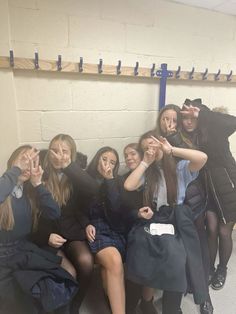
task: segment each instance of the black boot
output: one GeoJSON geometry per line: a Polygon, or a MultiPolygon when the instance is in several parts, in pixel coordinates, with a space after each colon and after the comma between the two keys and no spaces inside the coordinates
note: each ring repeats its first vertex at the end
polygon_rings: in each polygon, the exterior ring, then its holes
{"type": "Polygon", "coordinates": [[[213,277],[211,282],[211,286],[214,290],[218,290],[222,289],[225,283],[226,278],[227,274],[227,267],[223,267],[219,265],[218,264],[214,277],[213,277]]]}
{"type": "Polygon", "coordinates": [[[206,301],[200,305],[200,313],[203,314],[213,314],[213,309],[214,311],[211,301],[206,301]]]}
{"type": "Polygon", "coordinates": [[[147,301],[142,298],[140,304],[140,308],[143,314],[158,314],[158,313],[155,307],[153,302],[153,298],[149,301],[147,301]]]}

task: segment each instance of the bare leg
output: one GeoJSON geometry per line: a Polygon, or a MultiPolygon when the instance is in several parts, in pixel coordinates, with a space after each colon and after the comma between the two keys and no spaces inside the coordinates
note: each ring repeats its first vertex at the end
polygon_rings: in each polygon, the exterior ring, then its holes
{"type": "Polygon", "coordinates": [[[107,287],[107,292],[113,314],[125,314],[125,294],[124,279],[124,275],[123,264],[121,256],[119,252],[116,248],[112,247],[108,247],[103,249],[97,253],[96,257],[96,261],[103,267],[106,273],[106,276],[104,276],[104,280],[106,280],[105,286],[107,287]]]}

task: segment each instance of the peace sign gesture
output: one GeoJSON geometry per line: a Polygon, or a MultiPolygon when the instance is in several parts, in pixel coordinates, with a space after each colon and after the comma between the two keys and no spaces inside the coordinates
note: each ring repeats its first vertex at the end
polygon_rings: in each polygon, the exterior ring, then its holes
{"type": "Polygon", "coordinates": [[[50,149],[51,156],[54,162],[54,163],[57,167],[58,168],[63,169],[67,167],[71,162],[71,157],[69,153],[64,151],[63,150],[61,145],[59,142],[58,146],[58,150],[56,151],[52,149],[50,149]]]}
{"type": "Polygon", "coordinates": [[[166,135],[170,135],[176,132],[176,128],[175,125],[176,123],[174,121],[173,117],[170,119],[165,118],[163,121],[163,123],[164,131],[166,135]]]}
{"type": "Polygon", "coordinates": [[[160,149],[162,150],[164,154],[169,155],[173,152],[172,151],[173,147],[171,145],[167,140],[167,139],[161,136],[158,138],[160,139],[158,139],[153,136],[152,137],[152,138],[154,141],[160,145],[160,149]]]}
{"type": "Polygon", "coordinates": [[[42,182],[42,178],[43,172],[42,168],[39,164],[39,156],[37,155],[34,159],[30,159],[30,171],[31,175],[30,176],[30,180],[31,184],[35,187],[41,184],[42,182]]]}
{"type": "Polygon", "coordinates": [[[101,171],[99,171],[102,176],[106,179],[113,179],[113,171],[110,166],[108,162],[104,161],[101,157],[99,164],[99,170],[101,171]]]}
{"type": "Polygon", "coordinates": [[[198,118],[200,110],[200,108],[192,106],[193,105],[188,106],[184,105],[183,104],[184,110],[181,110],[180,113],[191,118],[198,118]]]}

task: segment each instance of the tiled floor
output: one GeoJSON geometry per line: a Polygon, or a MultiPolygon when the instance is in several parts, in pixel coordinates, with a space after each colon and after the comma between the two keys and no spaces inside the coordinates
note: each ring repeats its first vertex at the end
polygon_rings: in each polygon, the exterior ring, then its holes
{"type": "MultiPolygon", "coordinates": [[[[214,314],[236,314],[236,229],[233,234],[234,242],[235,246],[228,267],[228,274],[226,283],[224,288],[219,291],[215,291],[210,288],[210,292],[214,309],[214,314]]],[[[111,314],[106,303],[105,303],[101,286],[101,281],[97,272],[96,272],[89,292],[84,302],[81,307],[80,314],[111,314]]],[[[199,308],[193,302],[191,295],[187,295],[189,296],[184,297],[182,303],[182,309],[184,314],[199,314],[199,308]]],[[[161,293],[157,291],[157,298],[155,302],[157,309],[159,309],[160,301],[160,297],[161,293]]],[[[159,312],[161,313],[160,309],[159,312]]]]}

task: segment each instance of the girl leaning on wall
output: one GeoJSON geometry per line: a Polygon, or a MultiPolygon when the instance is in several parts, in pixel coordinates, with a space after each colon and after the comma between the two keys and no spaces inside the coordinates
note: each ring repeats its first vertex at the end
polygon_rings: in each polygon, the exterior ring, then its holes
{"type": "MultiPolygon", "coordinates": [[[[180,107],[171,104],[165,106],[159,113],[157,121],[157,132],[167,138],[172,145],[185,148],[195,149],[199,149],[199,144],[196,131],[197,121],[195,118],[187,117],[181,117],[180,107]]],[[[200,175],[188,185],[185,198],[184,203],[191,207],[195,226],[197,230],[200,241],[203,265],[204,266],[205,280],[208,287],[210,265],[210,261],[207,234],[205,222],[207,196],[201,178],[203,178],[205,183],[205,172],[203,167],[200,175]]],[[[210,294],[208,294],[208,300],[199,306],[201,314],[207,314],[212,313],[213,309],[211,301],[210,294]]]]}
{"type": "Polygon", "coordinates": [[[213,112],[206,106],[201,103],[201,99],[197,99],[192,101],[186,100],[182,111],[183,117],[191,118],[197,120],[197,125],[195,131],[199,144],[200,149],[208,155],[208,161],[206,165],[207,177],[207,191],[208,195],[207,214],[207,222],[208,240],[210,253],[211,271],[210,282],[213,289],[218,290],[224,287],[227,273],[227,265],[231,255],[233,243],[232,240],[232,232],[236,219],[236,164],[231,152],[228,138],[236,131],[236,117],[231,115],[219,112],[213,112]],[[215,270],[216,254],[219,249],[219,264],[215,270]]]}

